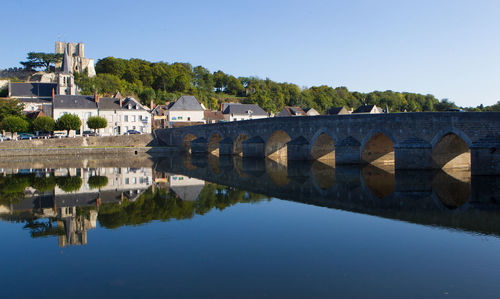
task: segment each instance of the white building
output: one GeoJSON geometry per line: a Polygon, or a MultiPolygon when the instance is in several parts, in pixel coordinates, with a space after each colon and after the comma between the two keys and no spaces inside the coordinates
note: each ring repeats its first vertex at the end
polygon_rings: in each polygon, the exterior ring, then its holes
{"type": "Polygon", "coordinates": [[[174,102],[168,105],[167,110],[166,117],[170,127],[188,125],[201,124],[205,123],[204,116],[205,107],[193,96],[182,96],[174,102]]]}
{"type": "Polygon", "coordinates": [[[270,116],[261,108],[257,105],[253,104],[226,103],[225,103],[222,108],[224,116],[227,121],[236,121],[256,119],[266,118],[270,116]]]}
{"type": "Polygon", "coordinates": [[[80,119],[82,123],[80,129],[75,132],[73,131],[75,135],[81,135],[83,131],[90,130],[87,125],[87,121],[89,117],[98,115],[98,108],[94,96],[68,95],[55,95],[53,101],[53,112],[52,114],[55,121],[65,114],[72,114],[77,115],[80,119]]]}
{"type": "Polygon", "coordinates": [[[138,102],[137,100],[131,97],[124,98],[126,99],[114,98],[98,98],[98,111],[99,115],[107,120],[108,124],[106,128],[100,130],[101,135],[105,136],[109,136],[125,134],[129,130],[135,130],[144,133],[151,133],[151,114],[149,110],[138,102]]]}

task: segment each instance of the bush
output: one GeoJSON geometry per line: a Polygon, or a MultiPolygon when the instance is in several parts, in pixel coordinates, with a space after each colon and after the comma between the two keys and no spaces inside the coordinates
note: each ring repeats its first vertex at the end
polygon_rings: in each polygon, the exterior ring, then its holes
{"type": "Polygon", "coordinates": [[[98,116],[90,116],[87,121],[87,125],[89,128],[94,130],[94,132],[98,129],[105,128],[107,125],[107,121],[105,118],[98,116]]]}
{"type": "Polygon", "coordinates": [[[55,121],[50,117],[44,116],[40,116],[33,121],[33,127],[35,131],[43,132],[47,133],[53,131],[55,127],[55,121]]]}
{"type": "Polygon", "coordinates": [[[77,115],[71,114],[66,114],[62,116],[56,121],[56,129],[61,130],[66,130],[68,135],[69,135],[70,130],[79,130],[82,124],[80,119],[77,115]]]}
{"type": "Polygon", "coordinates": [[[3,120],[1,124],[2,129],[9,132],[13,135],[13,133],[18,132],[26,131],[27,130],[29,125],[27,121],[22,118],[18,116],[8,116],[3,119],[3,120]]]}

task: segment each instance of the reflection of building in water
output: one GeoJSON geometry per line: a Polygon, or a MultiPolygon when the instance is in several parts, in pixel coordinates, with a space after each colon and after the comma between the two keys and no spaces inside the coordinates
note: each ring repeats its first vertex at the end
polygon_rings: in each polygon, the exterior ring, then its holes
{"type": "Polygon", "coordinates": [[[87,242],[87,230],[96,228],[96,224],[98,212],[95,210],[90,211],[88,216],[82,216],[84,215],[76,216],[76,206],[71,208],[67,208],[69,212],[71,210],[72,214],[62,217],[62,220],[58,221],[58,226],[64,226],[65,230],[65,235],[59,235],[58,238],[59,247],[65,247],[69,245],[85,245],[87,242]]]}
{"type": "Polygon", "coordinates": [[[82,245],[87,244],[87,230],[95,228],[100,205],[108,203],[121,203],[125,198],[134,202],[152,183],[152,168],[113,168],[75,168],[53,169],[3,169],[5,174],[28,176],[35,178],[54,178],[54,186],[52,190],[44,191],[39,191],[31,186],[23,187],[24,199],[19,202],[13,202],[8,206],[0,205],[0,216],[12,219],[11,215],[17,217],[22,214],[22,219],[14,218],[25,223],[27,228],[31,229],[32,237],[53,236],[58,236],[59,246],[82,245]],[[69,177],[78,177],[75,191],[65,192],[60,185],[60,180],[69,177]],[[93,184],[88,180],[93,177],[99,177],[98,183],[93,184]]]}
{"type": "Polygon", "coordinates": [[[205,181],[181,175],[170,175],[169,182],[170,180],[170,189],[178,195],[182,200],[187,201],[193,201],[197,200],[201,192],[205,185],[205,181]]]}
{"type": "Polygon", "coordinates": [[[205,181],[191,177],[186,176],[182,175],[172,174],[167,173],[155,172],[155,182],[158,187],[164,189],[169,189],[179,196],[179,198],[185,201],[193,201],[197,200],[201,192],[205,185],[205,181]]]}

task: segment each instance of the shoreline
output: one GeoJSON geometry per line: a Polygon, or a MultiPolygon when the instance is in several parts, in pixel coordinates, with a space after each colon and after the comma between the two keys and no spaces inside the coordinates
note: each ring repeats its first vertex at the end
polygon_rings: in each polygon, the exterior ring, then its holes
{"type": "Polygon", "coordinates": [[[70,155],[76,156],[85,155],[96,155],[100,154],[113,155],[132,155],[147,154],[151,156],[156,156],[170,153],[174,153],[178,151],[176,148],[170,147],[131,147],[133,146],[125,147],[121,147],[115,146],[117,147],[45,147],[23,148],[0,148],[0,157],[10,157],[33,156],[47,156],[70,155]]]}

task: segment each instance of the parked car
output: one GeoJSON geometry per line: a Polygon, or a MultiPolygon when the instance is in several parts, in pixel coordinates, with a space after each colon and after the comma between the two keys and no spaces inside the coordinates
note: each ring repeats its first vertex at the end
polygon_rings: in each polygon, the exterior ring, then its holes
{"type": "Polygon", "coordinates": [[[54,132],[54,135],[53,133],[52,138],[56,138],[67,137],[67,133],[65,132],[54,132]]]}
{"type": "Polygon", "coordinates": [[[0,134],[0,141],[5,141],[12,140],[12,138],[8,136],[5,136],[0,134]]]}
{"type": "Polygon", "coordinates": [[[42,139],[50,138],[53,137],[49,134],[51,133],[39,133],[37,136],[37,138],[42,139]]]}
{"type": "Polygon", "coordinates": [[[143,134],[139,131],[135,130],[129,130],[124,134],[128,135],[141,134],[143,134]]]}
{"type": "Polygon", "coordinates": [[[98,136],[100,135],[93,131],[83,131],[82,134],[82,136],[87,136],[85,137],[92,136],[98,136]]]}
{"type": "Polygon", "coordinates": [[[26,133],[21,133],[18,138],[20,140],[36,139],[37,138],[34,134],[26,133]]]}

